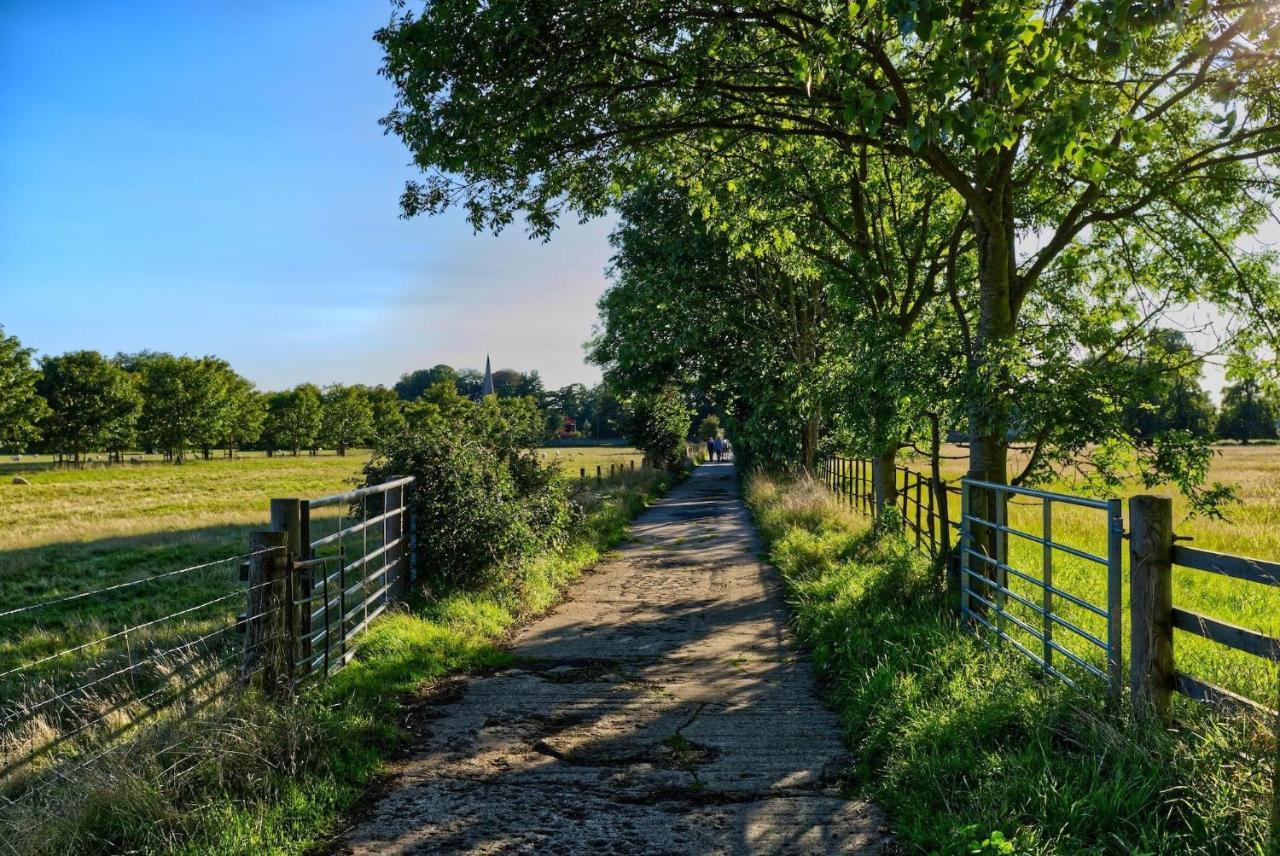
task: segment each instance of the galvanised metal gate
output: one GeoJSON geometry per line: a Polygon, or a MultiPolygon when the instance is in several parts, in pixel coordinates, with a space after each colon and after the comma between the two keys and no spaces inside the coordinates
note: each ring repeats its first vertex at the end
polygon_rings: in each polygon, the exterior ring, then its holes
{"type": "Polygon", "coordinates": [[[1120,499],[1097,500],[964,478],[961,482],[960,594],[962,619],[996,634],[1055,677],[1074,684],[1063,668],[1064,661],[1104,681],[1116,699],[1123,688],[1123,519],[1120,499]],[[1067,543],[1055,536],[1055,511],[1072,510],[1071,527],[1082,532],[1105,533],[1105,547],[1097,552],[1067,543]],[[993,509],[992,520],[973,514],[979,492],[987,494],[982,506],[993,509]],[[1076,586],[1072,593],[1060,581],[1065,575],[1076,586]],[[1019,526],[1011,525],[1010,508],[1014,508],[1019,526]],[[1084,643],[1083,652],[1069,643],[1084,643]]]}

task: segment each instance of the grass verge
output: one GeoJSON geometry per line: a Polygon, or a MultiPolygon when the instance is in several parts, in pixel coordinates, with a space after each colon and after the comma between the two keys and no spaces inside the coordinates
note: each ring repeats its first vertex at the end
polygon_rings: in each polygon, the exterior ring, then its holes
{"type": "Polygon", "coordinates": [[[1181,726],[1170,731],[1133,724],[1125,715],[1107,715],[1098,687],[1075,689],[1040,676],[1026,661],[1005,650],[987,648],[957,624],[930,566],[896,537],[877,538],[863,518],[837,505],[819,484],[756,477],[748,486],[747,496],[774,563],[783,574],[798,633],[808,647],[855,756],[852,785],[886,809],[903,844],[911,852],[1075,854],[1267,854],[1274,736],[1265,721],[1219,715],[1192,704],[1180,708],[1181,726]]]}
{"type": "Polygon", "coordinates": [[[313,686],[289,706],[271,705],[253,693],[232,692],[197,716],[173,716],[130,740],[101,747],[103,754],[88,765],[78,758],[46,769],[25,798],[0,807],[0,839],[15,853],[161,852],[198,854],[301,853],[319,844],[385,772],[387,762],[411,735],[404,721],[405,703],[446,675],[495,668],[509,661],[500,643],[518,624],[550,608],[569,584],[625,536],[627,522],[670,485],[670,476],[656,474],[579,496],[587,514],[575,540],[563,551],[544,555],[504,575],[483,591],[420,595],[406,607],[377,621],[363,640],[357,660],[325,684],[313,686]]]}

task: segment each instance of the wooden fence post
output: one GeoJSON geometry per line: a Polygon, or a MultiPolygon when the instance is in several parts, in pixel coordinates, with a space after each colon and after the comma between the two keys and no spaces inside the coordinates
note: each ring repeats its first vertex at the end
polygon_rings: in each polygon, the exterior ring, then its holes
{"type": "Polygon", "coordinates": [[[1172,553],[1173,543],[1172,500],[1168,497],[1142,495],[1129,498],[1130,530],[1131,655],[1130,660],[1130,684],[1133,708],[1136,715],[1153,714],[1162,722],[1170,721],[1174,674],[1172,603],[1172,553]]]}
{"type": "Polygon", "coordinates": [[[247,680],[261,667],[263,690],[280,701],[292,695],[294,643],[296,639],[296,629],[293,619],[292,594],[286,532],[268,532],[250,533],[250,561],[246,618],[245,649],[241,673],[247,680]]]}
{"type": "MultiPolygon", "coordinates": [[[[299,499],[288,498],[284,499],[272,499],[270,503],[271,531],[284,532],[287,536],[287,554],[296,561],[304,561],[311,558],[310,515],[309,502],[299,499]]],[[[299,642],[298,658],[303,665],[303,674],[309,671],[312,649],[311,645],[313,604],[307,603],[300,608],[296,621],[297,635],[299,642]]],[[[313,575],[309,568],[295,575],[292,584],[295,595],[294,600],[310,600],[313,589],[313,575]]]]}
{"type": "Polygon", "coordinates": [[[596,465],[596,482],[598,487],[602,481],[602,465],[596,465]]]}

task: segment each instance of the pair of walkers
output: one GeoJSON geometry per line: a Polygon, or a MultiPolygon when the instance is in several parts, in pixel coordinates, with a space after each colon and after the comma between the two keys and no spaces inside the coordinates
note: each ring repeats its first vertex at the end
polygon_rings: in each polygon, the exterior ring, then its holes
{"type": "Polygon", "coordinates": [[[729,443],[722,437],[714,437],[708,439],[706,443],[707,453],[708,460],[717,461],[723,461],[729,449],[729,443]]]}

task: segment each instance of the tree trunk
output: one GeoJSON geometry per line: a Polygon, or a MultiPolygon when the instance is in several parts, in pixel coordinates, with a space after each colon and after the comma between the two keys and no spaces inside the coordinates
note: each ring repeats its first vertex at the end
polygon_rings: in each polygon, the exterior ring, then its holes
{"type": "MultiPolygon", "coordinates": [[[[1006,485],[1009,417],[1006,396],[1008,367],[1005,358],[1014,340],[1016,321],[1012,307],[1013,268],[1012,225],[1007,214],[1001,229],[993,231],[979,216],[973,220],[978,249],[979,320],[975,337],[971,368],[976,383],[969,403],[968,414],[970,439],[968,476],[972,479],[1006,485]]],[[[995,491],[976,489],[970,492],[970,514],[984,520],[995,520],[995,491]]],[[[971,527],[973,548],[996,558],[998,540],[994,529],[980,525],[971,527]]],[[[985,570],[994,579],[996,570],[988,565],[985,570]]]]}
{"type": "Polygon", "coordinates": [[[346,444],[341,442],[337,443],[337,454],[341,457],[345,457],[346,453],[346,444]]]}
{"type": "Polygon", "coordinates": [[[896,481],[896,458],[898,447],[896,444],[887,448],[873,458],[872,463],[872,470],[873,492],[877,517],[881,516],[885,510],[895,508],[898,496],[898,487],[896,481]]]}
{"type": "Polygon", "coordinates": [[[819,430],[819,417],[817,413],[813,413],[807,419],[802,436],[802,464],[807,474],[814,475],[817,471],[817,464],[816,460],[819,430]]]}

